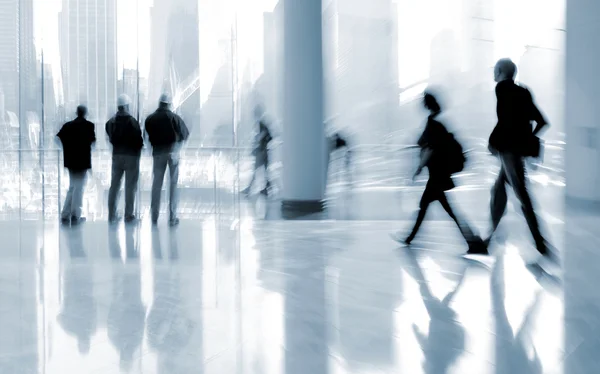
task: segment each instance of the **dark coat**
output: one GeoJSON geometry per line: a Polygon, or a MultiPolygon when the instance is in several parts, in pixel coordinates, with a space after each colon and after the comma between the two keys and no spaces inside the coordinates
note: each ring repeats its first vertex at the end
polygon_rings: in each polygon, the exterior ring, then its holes
{"type": "Polygon", "coordinates": [[[533,137],[532,121],[534,121],[539,125],[546,124],[546,120],[536,106],[530,92],[527,88],[517,85],[513,80],[507,80],[498,83],[495,90],[497,98],[497,111],[498,121],[489,139],[489,148],[495,152],[508,152],[523,156],[529,153],[533,137]]]}
{"type": "Polygon", "coordinates": [[[189,134],[189,130],[181,117],[167,108],[161,107],[146,118],[145,125],[145,130],[153,149],[153,154],[162,153],[167,153],[172,151],[175,144],[188,140],[189,134]]]}
{"type": "Polygon", "coordinates": [[[113,154],[119,154],[139,156],[143,147],[143,139],[141,129],[137,120],[129,114],[125,112],[116,112],[118,113],[106,123],[106,132],[113,147],[113,154]]]}
{"type": "Polygon", "coordinates": [[[74,120],[66,123],[62,127],[57,136],[62,142],[64,154],[64,167],[74,171],[82,171],[91,169],[92,165],[91,160],[91,149],[92,145],[96,140],[94,124],[84,118],[78,118],[74,120]]]}
{"type": "Polygon", "coordinates": [[[427,164],[429,175],[429,188],[434,188],[437,190],[447,191],[455,187],[449,169],[447,157],[447,146],[450,138],[450,134],[442,123],[435,119],[435,116],[429,116],[427,122],[425,129],[418,141],[418,145],[423,149],[430,149],[432,154],[427,164]]]}

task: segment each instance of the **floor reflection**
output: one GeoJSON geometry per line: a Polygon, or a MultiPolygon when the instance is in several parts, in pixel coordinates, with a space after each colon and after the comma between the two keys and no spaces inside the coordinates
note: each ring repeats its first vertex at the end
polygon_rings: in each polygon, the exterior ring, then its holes
{"type": "MultiPolygon", "coordinates": [[[[119,372],[153,374],[221,373],[294,374],[303,373],[360,374],[385,373],[438,374],[493,373],[560,374],[563,345],[563,305],[560,292],[541,286],[537,275],[528,270],[518,253],[529,238],[511,234],[502,255],[478,261],[461,259],[461,242],[453,226],[430,221],[431,230],[423,232],[422,248],[404,250],[391,241],[386,234],[407,223],[243,220],[236,226],[215,220],[183,221],[177,229],[147,224],[109,226],[99,221],[72,228],[60,228],[57,224],[39,227],[36,232],[44,235],[44,263],[30,255],[40,248],[35,240],[21,240],[21,250],[2,253],[7,274],[19,274],[17,282],[7,275],[2,276],[0,313],[16,326],[3,322],[3,327],[14,332],[40,328],[32,344],[12,345],[5,336],[0,347],[0,368],[9,373],[35,356],[48,374],[119,372]],[[19,292],[26,281],[45,290],[35,295],[19,292]],[[17,253],[26,254],[17,263],[10,258],[17,253]],[[43,278],[31,270],[38,266],[43,270],[43,278]],[[52,256],[58,247],[63,256],[52,256]]],[[[18,235],[19,230],[2,228],[2,236],[18,235]]]]}
{"type": "MultiPolygon", "coordinates": [[[[141,300],[141,274],[139,252],[134,236],[136,229],[132,226],[126,226],[125,233],[125,260],[114,263],[112,267],[112,302],[109,308],[107,320],[107,331],[109,340],[117,350],[119,354],[119,365],[122,370],[130,371],[141,346],[144,335],[145,316],[147,307],[141,300]]],[[[118,239],[110,241],[118,247],[109,249],[112,255],[123,252],[118,239]]],[[[110,230],[111,235],[116,235],[118,230],[110,230]]]]}
{"type": "Polygon", "coordinates": [[[77,346],[80,354],[87,355],[90,351],[91,339],[97,328],[97,308],[94,290],[94,270],[87,257],[81,227],[63,229],[63,234],[71,261],[67,262],[63,271],[63,298],[60,313],[56,319],[64,331],[77,339],[77,346]]]}
{"type": "Polygon", "coordinates": [[[456,283],[443,299],[436,298],[431,291],[422,269],[413,251],[409,249],[404,251],[407,262],[407,270],[414,278],[419,285],[419,290],[430,320],[427,333],[422,332],[417,325],[413,324],[413,330],[424,356],[423,371],[428,374],[445,374],[465,349],[465,329],[457,320],[457,313],[451,308],[451,303],[465,280],[468,267],[467,260],[462,263],[458,272],[458,279],[456,283]]]}
{"type": "Polygon", "coordinates": [[[506,296],[504,256],[499,256],[493,269],[490,284],[492,305],[494,314],[496,341],[496,373],[539,374],[543,372],[542,364],[530,334],[541,296],[541,290],[537,290],[530,306],[526,308],[521,325],[513,327],[509,321],[504,300],[506,296]]]}

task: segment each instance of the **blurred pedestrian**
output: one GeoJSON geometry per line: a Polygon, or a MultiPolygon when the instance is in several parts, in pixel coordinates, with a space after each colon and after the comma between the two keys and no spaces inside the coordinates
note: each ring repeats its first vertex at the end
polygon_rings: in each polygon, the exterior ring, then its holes
{"type": "Polygon", "coordinates": [[[261,190],[261,194],[268,195],[271,184],[270,176],[268,171],[269,165],[269,155],[268,148],[270,143],[273,139],[271,133],[264,115],[264,111],[261,106],[257,106],[254,110],[255,121],[256,121],[258,128],[258,132],[255,138],[254,148],[252,154],[255,158],[254,168],[252,178],[247,188],[241,192],[246,196],[250,195],[252,187],[256,180],[256,173],[259,169],[264,167],[265,183],[265,187],[261,190]]]}
{"type": "Polygon", "coordinates": [[[489,148],[491,153],[497,156],[501,165],[498,177],[491,191],[490,207],[492,224],[492,230],[485,244],[489,244],[506,210],[507,202],[506,184],[511,185],[514,192],[521,204],[524,215],[539,253],[545,256],[550,255],[549,244],[541,233],[531,198],[528,192],[524,159],[528,157],[539,157],[541,150],[541,142],[538,135],[549,126],[546,120],[535,104],[532,95],[528,89],[515,83],[517,68],[513,61],[509,59],[502,59],[497,62],[494,71],[494,78],[496,82],[497,112],[498,121],[489,139],[489,148]],[[536,128],[532,129],[532,122],[536,122],[536,128]]]}
{"type": "Polygon", "coordinates": [[[428,168],[429,178],[420,202],[418,214],[412,230],[408,237],[404,238],[399,233],[392,236],[394,240],[410,245],[416,236],[426,214],[428,208],[432,202],[439,201],[443,208],[456,223],[468,245],[468,253],[486,253],[481,238],[475,234],[465,220],[460,218],[450,204],[445,193],[455,187],[452,177],[452,173],[461,172],[464,166],[465,158],[460,145],[437,118],[443,110],[433,94],[426,92],[423,101],[423,105],[430,113],[427,120],[425,128],[418,142],[421,152],[420,163],[413,178],[419,175],[424,167],[428,168]]]}

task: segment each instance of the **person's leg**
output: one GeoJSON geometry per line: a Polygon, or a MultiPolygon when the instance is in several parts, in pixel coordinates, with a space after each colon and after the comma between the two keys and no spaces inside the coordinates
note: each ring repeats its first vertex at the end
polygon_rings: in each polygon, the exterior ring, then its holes
{"type": "Polygon", "coordinates": [[[119,192],[121,186],[121,182],[125,169],[123,164],[123,160],[121,155],[113,155],[112,160],[111,180],[111,184],[109,190],[108,201],[109,221],[113,221],[117,218],[116,216],[117,200],[119,192]]]}
{"type": "Polygon", "coordinates": [[[64,223],[70,222],[71,216],[71,211],[72,201],[74,186],[74,173],[69,169],[69,187],[66,196],[61,214],[61,221],[64,223]]]}
{"type": "Polygon", "coordinates": [[[507,203],[507,196],[506,185],[507,181],[505,167],[501,166],[498,176],[491,191],[490,206],[490,212],[492,224],[491,231],[486,241],[488,244],[499,225],[499,224],[506,211],[507,203]]]}
{"type": "Polygon", "coordinates": [[[455,211],[451,206],[447,198],[446,194],[442,192],[438,200],[439,200],[443,208],[449,215],[457,225],[461,233],[468,245],[469,249],[469,253],[473,254],[475,253],[482,254],[486,254],[487,250],[482,239],[477,235],[473,231],[467,222],[459,216],[457,215],[455,211]]]}
{"type": "Polygon", "coordinates": [[[525,166],[522,158],[514,155],[509,154],[501,156],[503,167],[506,172],[507,179],[512,187],[518,200],[520,201],[524,215],[532,235],[536,244],[537,249],[542,253],[546,253],[546,243],[540,231],[537,216],[535,213],[532,201],[527,190],[527,183],[525,175],[525,166]]]}
{"type": "Polygon", "coordinates": [[[242,189],[242,193],[248,195],[251,193],[252,187],[254,184],[256,179],[256,175],[259,168],[261,167],[260,154],[257,153],[255,156],[254,170],[253,171],[252,177],[247,187],[243,190],[242,189]]]}
{"type": "Polygon", "coordinates": [[[266,159],[263,166],[264,168],[264,172],[265,186],[263,190],[261,191],[264,195],[268,195],[269,192],[271,187],[271,180],[269,170],[269,164],[268,159],[266,159]]]}
{"type": "Polygon", "coordinates": [[[170,180],[169,189],[169,219],[171,223],[176,223],[178,220],[177,210],[178,204],[178,187],[179,167],[179,163],[180,157],[178,153],[172,153],[169,157],[168,161],[169,173],[169,182],[170,180]]]}
{"type": "Polygon", "coordinates": [[[404,242],[409,245],[416,236],[421,225],[425,218],[428,207],[436,198],[437,193],[434,190],[428,182],[419,204],[419,209],[415,223],[411,232],[404,242]]]}
{"type": "Polygon", "coordinates": [[[151,218],[154,223],[158,220],[160,209],[161,194],[164,177],[167,165],[167,161],[168,155],[158,154],[160,155],[154,155],[153,160],[153,179],[151,197],[151,218]]]}
{"type": "Polygon", "coordinates": [[[248,185],[242,192],[245,194],[249,194],[254,183],[256,178],[257,169],[255,168],[253,171],[252,177],[248,185]]]}
{"type": "Polygon", "coordinates": [[[139,156],[127,156],[127,165],[125,179],[125,221],[129,222],[135,219],[134,211],[135,205],[135,195],[136,195],[139,178],[140,158],[139,156]]]}
{"type": "Polygon", "coordinates": [[[73,186],[73,190],[71,206],[71,218],[75,220],[81,219],[83,207],[83,194],[86,182],[87,171],[86,170],[73,173],[71,177],[71,182],[73,186]]]}

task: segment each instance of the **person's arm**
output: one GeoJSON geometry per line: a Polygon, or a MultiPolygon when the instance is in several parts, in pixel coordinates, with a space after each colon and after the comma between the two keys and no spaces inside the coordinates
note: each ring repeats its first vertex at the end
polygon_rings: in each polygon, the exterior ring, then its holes
{"type": "Polygon", "coordinates": [[[177,115],[175,115],[174,122],[175,131],[179,142],[183,142],[187,140],[189,137],[189,131],[185,123],[181,117],[177,115]]]}
{"type": "Polygon", "coordinates": [[[181,135],[182,141],[187,141],[190,135],[189,129],[183,120],[184,119],[179,118],[180,128],[181,135]]]}
{"type": "Polygon", "coordinates": [[[108,140],[110,143],[112,132],[111,125],[111,121],[110,120],[106,122],[105,127],[105,132],[108,140]]]}
{"type": "Polygon", "coordinates": [[[62,143],[62,140],[65,134],[64,128],[64,124],[56,135],[56,136],[62,143]]]}
{"type": "Polygon", "coordinates": [[[90,122],[89,125],[90,143],[93,144],[96,142],[95,126],[94,124],[90,122]]]}
{"type": "Polygon", "coordinates": [[[433,153],[432,149],[430,148],[426,148],[422,149],[421,154],[420,161],[417,169],[413,177],[414,178],[419,175],[422,171],[422,170],[427,164],[433,153]]]}
{"type": "Polygon", "coordinates": [[[137,135],[137,142],[136,146],[140,148],[138,149],[142,149],[144,145],[144,141],[142,132],[141,127],[138,121],[133,117],[131,117],[132,123],[136,131],[137,135]]]}
{"type": "Polygon", "coordinates": [[[65,135],[64,126],[64,124],[56,135],[55,140],[57,145],[62,145],[63,139],[65,135]]]}
{"type": "Polygon", "coordinates": [[[532,95],[531,95],[530,91],[527,91],[528,95],[528,101],[529,99],[531,113],[530,114],[531,119],[536,122],[536,126],[533,132],[533,136],[537,136],[544,130],[545,132],[549,126],[549,124],[545,118],[536,105],[532,95]]]}

